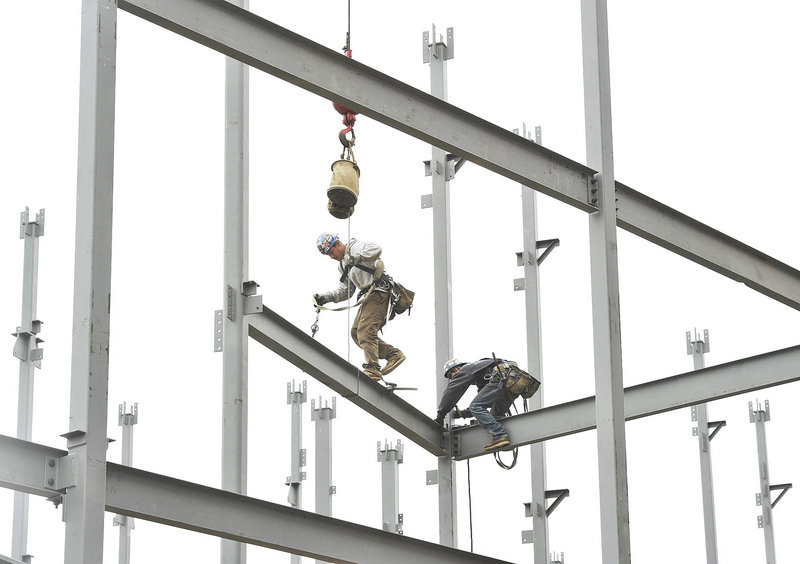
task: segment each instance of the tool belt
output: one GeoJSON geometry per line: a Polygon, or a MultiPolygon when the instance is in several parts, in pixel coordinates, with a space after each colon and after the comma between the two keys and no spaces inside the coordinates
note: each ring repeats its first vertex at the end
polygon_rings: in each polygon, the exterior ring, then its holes
{"type": "Polygon", "coordinates": [[[504,388],[514,395],[520,395],[527,400],[534,395],[540,386],[540,381],[517,366],[516,362],[512,361],[502,361],[497,364],[492,372],[497,374],[504,382],[504,388]]]}
{"type": "Polygon", "coordinates": [[[396,315],[404,313],[408,310],[409,316],[415,293],[396,282],[387,274],[383,270],[383,264],[379,258],[376,262],[376,270],[359,264],[353,266],[371,274],[375,277],[371,287],[360,290],[358,297],[359,299],[367,292],[373,289],[377,291],[388,292],[390,303],[389,310],[389,320],[392,320],[396,315]]]}

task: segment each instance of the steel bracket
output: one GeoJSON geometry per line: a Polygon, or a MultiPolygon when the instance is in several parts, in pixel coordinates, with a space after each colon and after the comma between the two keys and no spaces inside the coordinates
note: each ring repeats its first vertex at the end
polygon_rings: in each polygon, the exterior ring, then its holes
{"type": "Polygon", "coordinates": [[[246,315],[263,312],[262,296],[256,294],[259,286],[255,281],[247,281],[242,284],[242,293],[244,297],[244,314],[246,315]]]}
{"type": "Polygon", "coordinates": [[[45,456],[44,488],[50,490],[61,493],[66,493],[67,488],[73,487],[77,486],[76,460],[76,454],[69,454],[62,457],[45,456]]]}
{"type": "Polygon", "coordinates": [[[772,485],[769,487],[770,491],[774,491],[781,490],[781,492],[775,500],[771,502],[771,508],[775,507],[780,499],[788,492],[788,490],[792,488],[793,484],[791,483],[784,484],[772,485]]]}
{"type": "Polygon", "coordinates": [[[215,310],[214,317],[214,352],[223,352],[223,335],[224,327],[223,314],[223,310],[215,310]]]}
{"type": "Polygon", "coordinates": [[[549,517],[556,508],[570,493],[568,489],[561,489],[557,490],[548,490],[544,491],[546,499],[555,499],[551,505],[546,509],[546,515],[549,517]]]}
{"type": "Polygon", "coordinates": [[[435,485],[439,483],[439,473],[438,469],[435,469],[426,471],[426,485],[435,485]]]}
{"type": "Polygon", "coordinates": [[[452,27],[447,28],[447,43],[444,43],[441,37],[435,44],[431,43],[431,36],[435,42],[436,36],[435,26],[432,26],[432,32],[424,31],[422,39],[423,63],[430,63],[432,52],[434,57],[438,57],[437,46],[441,45],[443,58],[445,60],[454,59],[454,32],[452,27]]]}
{"type": "Polygon", "coordinates": [[[702,354],[710,352],[710,339],[708,330],[704,330],[703,341],[699,340],[695,330],[695,339],[693,342],[690,330],[686,332],[686,337],[687,355],[692,356],[695,352],[702,354]]]}
{"type": "Polygon", "coordinates": [[[24,239],[26,235],[34,237],[39,237],[44,235],[45,214],[45,210],[41,209],[36,215],[35,221],[29,221],[29,209],[26,205],[25,211],[21,212],[20,221],[20,239],[24,239]]]}

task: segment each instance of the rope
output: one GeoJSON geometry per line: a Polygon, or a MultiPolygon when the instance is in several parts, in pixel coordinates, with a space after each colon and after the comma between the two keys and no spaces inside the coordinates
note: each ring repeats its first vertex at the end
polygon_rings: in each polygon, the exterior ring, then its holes
{"type": "Polygon", "coordinates": [[[470,539],[470,552],[474,552],[473,535],[473,516],[472,507],[471,484],[471,480],[470,459],[467,459],[467,473],[468,495],[469,517],[470,539]]]}

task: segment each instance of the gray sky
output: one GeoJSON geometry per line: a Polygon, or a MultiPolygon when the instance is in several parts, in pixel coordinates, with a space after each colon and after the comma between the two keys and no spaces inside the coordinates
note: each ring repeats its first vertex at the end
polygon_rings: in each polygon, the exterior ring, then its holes
{"type": "MultiPolygon", "coordinates": [[[[109,393],[109,461],[121,460],[117,405],[139,402],[133,461],[137,467],[213,486],[220,485],[221,354],[213,352],[213,311],[222,307],[223,56],[120,11],[118,33],[111,349],[109,393]]],[[[799,182],[791,164],[800,150],[800,81],[796,74],[800,7],[790,1],[653,3],[609,0],[609,11],[616,179],[795,268],[800,267],[795,200],[799,182]]],[[[315,320],[310,295],[336,286],[336,268],[313,247],[317,234],[325,229],[380,243],[389,274],[418,293],[413,314],[390,322],[385,337],[409,356],[392,378],[420,389],[403,396],[432,417],[435,410],[431,211],[420,209],[420,196],[431,192],[422,162],[430,157],[430,147],[362,116],[356,123],[361,196],[350,223],[332,218],[325,209],[331,162],[339,156],[340,117],[327,101],[254,70],[250,75],[250,273],[269,307],[304,330],[315,320]]],[[[7,274],[0,283],[0,315],[10,334],[19,322],[23,244],[18,238],[18,215],[26,206],[47,211],[46,234],[41,240],[38,318],[44,321],[44,368],[37,372],[33,441],[65,449],[61,434],[68,430],[76,169],[80,3],[76,0],[5,5],[6,30],[0,37],[2,68],[0,158],[0,247],[7,274]]],[[[573,159],[585,160],[579,2],[404,2],[401,10],[352,0],[352,53],[357,60],[427,92],[430,68],[421,61],[421,32],[455,27],[455,59],[448,62],[449,102],[507,129],[542,125],[544,145],[573,159]]],[[[622,231],[618,235],[625,386],[690,371],[684,332],[710,330],[709,366],[798,344],[798,312],[622,231]]],[[[525,360],[523,293],[513,291],[513,279],[523,276],[514,254],[522,249],[520,186],[467,162],[452,183],[454,354],[467,360],[491,354],[525,360]]],[[[626,425],[632,553],[635,563],[705,562],[698,456],[688,409],[632,422],[626,425]]],[[[756,525],[757,464],[754,426],[748,422],[747,402],[770,400],[772,419],[767,425],[771,481],[778,484],[799,479],[797,383],[710,404],[710,418],[729,424],[714,440],[713,458],[720,562],[762,561],[763,535],[756,525]]],[[[594,395],[587,218],[584,214],[540,195],[538,236],[562,240],[541,268],[546,406],[594,395]]],[[[433,457],[341,399],[334,425],[334,517],[380,527],[380,468],[375,455],[377,441],[406,444],[400,486],[405,535],[437,541],[436,489],[425,485],[425,471],[436,467],[433,457]]],[[[308,379],[309,403],[304,405],[305,447],[309,453],[303,507],[313,511],[313,424],[309,417],[310,399],[330,401],[329,390],[253,342],[250,347],[249,495],[285,504],[289,463],[289,415],[285,383],[308,379]]],[[[570,488],[571,495],[550,518],[550,547],[572,563],[600,563],[600,546],[595,433],[591,432],[548,442],[548,489],[570,488]]],[[[520,544],[520,530],[531,528],[522,508],[530,496],[528,450],[521,449],[518,467],[504,472],[487,456],[470,463],[475,551],[517,562],[532,561],[530,547],[520,544]]],[[[345,44],[346,2],[250,2],[252,11],[334,50],[345,44]]],[[[218,562],[218,539],[137,521],[133,537],[132,562],[218,562]]],[[[39,563],[63,559],[62,513],[43,500],[33,499],[28,547],[39,563]]],[[[792,490],[775,509],[776,553],[782,562],[800,559],[800,507],[792,490]]],[[[0,398],[0,434],[16,435],[17,362],[8,336],[0,398]]],[[[362,352],[348,341],[348,314],[323,312],[317,339],[358,365],[362,352]]],[[[466,463],[459,463],[459,547],[470,549],[466,463]]],[[[12,492],[0,490],[0,554],[10,554],[12,492]]],[[[288,562],[288,555],[250,547],[248,562],[288,562]]],[[[105,545],[106,561],[116,563],[117,533],[108,514],[105,545]]]]}

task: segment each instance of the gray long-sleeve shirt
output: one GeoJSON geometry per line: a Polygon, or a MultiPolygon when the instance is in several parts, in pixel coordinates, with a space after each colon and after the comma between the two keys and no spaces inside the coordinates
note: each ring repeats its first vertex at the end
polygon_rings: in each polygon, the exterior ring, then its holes
{"type": "Polygon", "coordinates": [[[363,290],[369,287],[373,282],[373,274],[352,265],[359,264],[369,269],[374,270],[376,266],[375,262],[381,256],[382,248],[377,244],[370,242],[362,242],[351,238],[344,255],[338,266],[342,281],[340,283],[338,288],[328,293],[334,303],[346,300],[354,294],[356,289],[363,290]]]}

